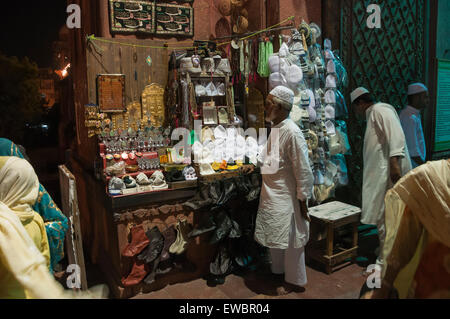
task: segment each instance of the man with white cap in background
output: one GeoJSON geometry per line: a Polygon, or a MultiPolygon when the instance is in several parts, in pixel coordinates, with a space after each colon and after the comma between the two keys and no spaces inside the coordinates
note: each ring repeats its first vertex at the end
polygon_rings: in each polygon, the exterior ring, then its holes
{"type": "Polygon", "coordinates": [[[353,110],[357,116],[365,117],[367,124],[364,140],[363,153],[364,168],[363,172],[362,205],[361,224],[377,225],[380,244],[378,257],[376,262],[381,272],[383,265],[383,257],[381,253],[386,235],[385,229],[384,206],[384,200],[386,192],[404,175],[411,169],[411,164],[404,134],[396,111],[394,107],[385,103],[376,103],[375,100],[367,89],[361,87],[354,90],[351,94],[351,101],[353,110]]]}
{"type": "Polygon", "coordinates": [[[426,150],[424,136],[422,127],[420,111],[426,108],[429,103],[428,89],[423,83],[414,83],[408,86],[408,105],[400,112],[400,119],[405,136],[409,152],[411,157],[411,161],[413,168],[424,164],[426,159],[426,150]]]}
{"type": "Polygon", "coordinates": [[[277,86],[267,96],[265,108],[267,122],[271,122],[272,129],[261,159],[263,165],[261,169],[262,177],[262,183],[259,207],[256,220],[255,233],[255,240],[262,245],[269,248],[272,263],[271,268],[272,273],[276,275],[284,275],[284,279],[278,277],[280,281],[276,292],[280,295],[295,291],[301,291],[302,287],[307,283],[304,248],[309,239],[309,226],[310,218],[308,214],[307,200],[312,196],[313,182],[313,176],[308,156],[308,147],[301,130],[289,117],[293,105],[294,93],[291,89],[283,86],[277,86]],[[274,163],[278,164],[278,168],[271,171],[263,169],[267,167],[273,168],[274,163]]]}

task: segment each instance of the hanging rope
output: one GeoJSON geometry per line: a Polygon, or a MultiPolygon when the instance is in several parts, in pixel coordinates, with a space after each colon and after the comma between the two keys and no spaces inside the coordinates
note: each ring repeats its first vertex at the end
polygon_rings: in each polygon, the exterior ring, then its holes
{"type": "MultiPolygon", "coordinates": [[[[167,49],[188,50],[197,48],[192,46],[185,46],[187,47],[179,46],[172,46],[178,44],[173,42],[171,43],[167,43],[163,46],[157,46],[137,44],[126,43],[118,41],[110,40],[103,38],[98,38],[94,35],[90,35],[86,37],[88,42],[94,43],[94,41],[119,45],[131,47],[141,48],[162,49],[167,49]]],[[[295,16],[291,16],[284,20],[279,23],[269,27],[255,32],[249,35],[239,39],[239,40],[243,40],[248,39],[262,33],[266,32],[283,24],[291,20],[295,19],[295,16]]],[[[217,46],[229,45],[232,41],[228,41],[221,43],[217,43],[217,46]]],[[[199,40],[198,41],[209,42],[212,40],[199,40]]]]}

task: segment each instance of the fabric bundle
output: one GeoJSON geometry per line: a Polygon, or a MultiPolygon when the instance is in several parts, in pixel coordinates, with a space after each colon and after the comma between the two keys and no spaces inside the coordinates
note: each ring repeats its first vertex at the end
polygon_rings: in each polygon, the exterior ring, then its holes
{"type": "Polygon", "coordinates": [[[269,58],[273,53],[273,46],[272,42],[267,40],[267,41],[260,40],[259,45],[259,50],[258,59],[259,63],[258,66],[258,74],[262,77],[269,77],[270,73],[270,71],[268,65],[269,58]]]}

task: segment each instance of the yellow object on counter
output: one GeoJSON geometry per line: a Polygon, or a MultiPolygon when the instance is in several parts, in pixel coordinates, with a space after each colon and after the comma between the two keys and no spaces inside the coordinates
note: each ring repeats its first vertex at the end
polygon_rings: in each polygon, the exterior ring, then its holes
{"type": "Polygon", "coordinates": [[[220,170],[220,168],[221,164],[217,162],[213,162],[211,166],[212,166],[212,168],[216,171],[220,170]]]}

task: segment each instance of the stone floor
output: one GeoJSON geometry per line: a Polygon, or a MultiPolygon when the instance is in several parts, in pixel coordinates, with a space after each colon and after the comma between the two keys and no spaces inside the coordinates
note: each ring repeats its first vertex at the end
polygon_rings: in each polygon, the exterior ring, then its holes
{"type": "MultiPolygon", "coordinates": [[[[360,234],[358,254],[358,264],[346,264],[334,269],[333,274],[327,275],[320,266],[312,264],[307,266],[307,274],[308,282],[303,292],[277,297],[275,293],[277,284],[267,272],[249,272],[239,275],[234,274],[227,276],[224,284],[213,287],[208,286],[206,280],[200,278],[193,281],[169,285],[159,290],[146,294],[140,294],[131,299],[268,299],[277,298],[300,299],[357,299],[366,278],[363,273],[367,265],[375,262],[376,256],[372,256],[369,252],[373,252],[378,244],[376,234],[360,234]]],[[[106,282],[103,274],[97,266],[86,260],[87,274],[89,287],[106,282]]]]}
{"type": "Polygon", "coordinates": [[[214,287],[209,287],[204,279],[198,279],[190,282],[170,285],[158,291],[153,292],[136,296],[131,299],[268,299],[277,298],[300,299],[357,299],[361,288],[365,280],[362,274],[364,269],[356,264],[352,264],[337,269],[332,274],[328,275],[321,271],[313,268],[307,267],[308,284],[304,288],[304,292],[297,293],[293,293],[283,296],[275,296],[276,285],[270,275],[252,272],[241,276],[233,275],[227,276],[224,284],[214,287]]]}

